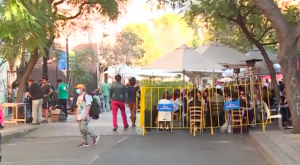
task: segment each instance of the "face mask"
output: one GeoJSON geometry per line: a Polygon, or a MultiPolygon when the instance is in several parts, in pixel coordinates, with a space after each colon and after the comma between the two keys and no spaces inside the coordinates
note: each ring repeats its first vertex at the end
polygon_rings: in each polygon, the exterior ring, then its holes
{"type": "Polygon", "coordinates": [[[80,89],[76,89],[76,93],[79,94],[81,93],[80,89]]]}

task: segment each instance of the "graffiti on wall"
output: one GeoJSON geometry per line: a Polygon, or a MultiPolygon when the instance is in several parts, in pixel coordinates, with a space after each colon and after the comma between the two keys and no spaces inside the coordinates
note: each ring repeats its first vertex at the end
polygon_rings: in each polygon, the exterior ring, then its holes
{"type": "Polygon", "coordinates": [[[7,65],[6,63],[4,64],[0,67],[0,103],[7,102],[8,95],[7,80],[7,65]]]}

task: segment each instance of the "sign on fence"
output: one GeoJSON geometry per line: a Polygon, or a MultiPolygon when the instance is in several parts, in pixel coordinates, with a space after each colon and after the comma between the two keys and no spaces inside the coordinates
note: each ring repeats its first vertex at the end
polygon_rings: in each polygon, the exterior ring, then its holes
{"type": "Polygon", "coordinates": [[[158,104],[158,111],[171,112],[173,111],[174,105],[172,104],[158,104]]]}
{"type": "Polygon", "coordinates": [[[237,101],[229,102],[224,102],[224,110],[228,111],[229,110],[235,110],[240,108],[240,103],[237,99],[237,101]]]}

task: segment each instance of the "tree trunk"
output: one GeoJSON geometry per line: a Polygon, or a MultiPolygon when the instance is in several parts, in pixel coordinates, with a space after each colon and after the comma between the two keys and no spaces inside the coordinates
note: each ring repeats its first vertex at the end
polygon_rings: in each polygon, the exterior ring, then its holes
{"type": "Polygon", "coordinates": [[[18,103],[22,102],[23,95],[26,85],[28,76],[29,76],[33,69],[35,65],[39,58],[38,49],[37,47],[32,53],[28,62],[26,66],[25,67],[24,71],[19,81],[19,87],[17,95],[16,102],[18,103]]]}
{"type": "Polygon", "coordinates": [[[300,132],[300,73],[298,69],[297,70],[297,65],[298,57],[296,56],[297,52],[297,42],[291,43],[289,37],[285,40],[289,43],[283,43],[281,46],[281,50],[279,56],[283,57],[287,57],[280,61],[281,69],[282,72],[284,77],[286,95],[292,118],[293,133],[295,133],[299,134],[300,132]]]}
{"type": "Polygon", "coordinates": [[[257,47],[260,51],[263,57],[265,62],[266,62],[268,70],[270,74],[272,86],[273,86],[275,93],[276,100],[276,104],[279,105],[280,103],[280,94],[279,89],[276,78],[276,72],[273,65],[272,60],[271,62],[267,54],[267,53],[263,47],[262,45],[257,47]]]}
{"type": "Polygon", "coordinates": [[[48,63],[47,63],[49,59],[49,55],[50,51],[49,53],[50,48],[46,48],[44,49],[45,51],[45,56],[43,58],[43,65],[42,69],[43,75],[42,74],[43,77],[41,78],[48,78],[48,63]]]}

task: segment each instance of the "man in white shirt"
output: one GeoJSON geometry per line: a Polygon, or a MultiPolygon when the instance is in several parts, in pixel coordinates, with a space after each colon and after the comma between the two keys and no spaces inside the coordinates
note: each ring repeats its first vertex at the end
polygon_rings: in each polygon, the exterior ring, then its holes
{"type": "Polygon", "coordinates": [[[99,139],[99,137],[100,136],[96,135],[88,130],[88,124],[90,119],[89,112],[91,107],[92,101],[92,97],[85,92],[85,86],[82,84],[77,84],[75,88],[76,88],[76,93],[78,94],[77,103],[76,102],[77,108],[77,120],[79,124],[79,128],[82,135],[82,143],[79,144],[78,147],[87,147],[89,146],[87,138],[88,134],[93,140],[93,145],[96,145],[99,139]]]}

